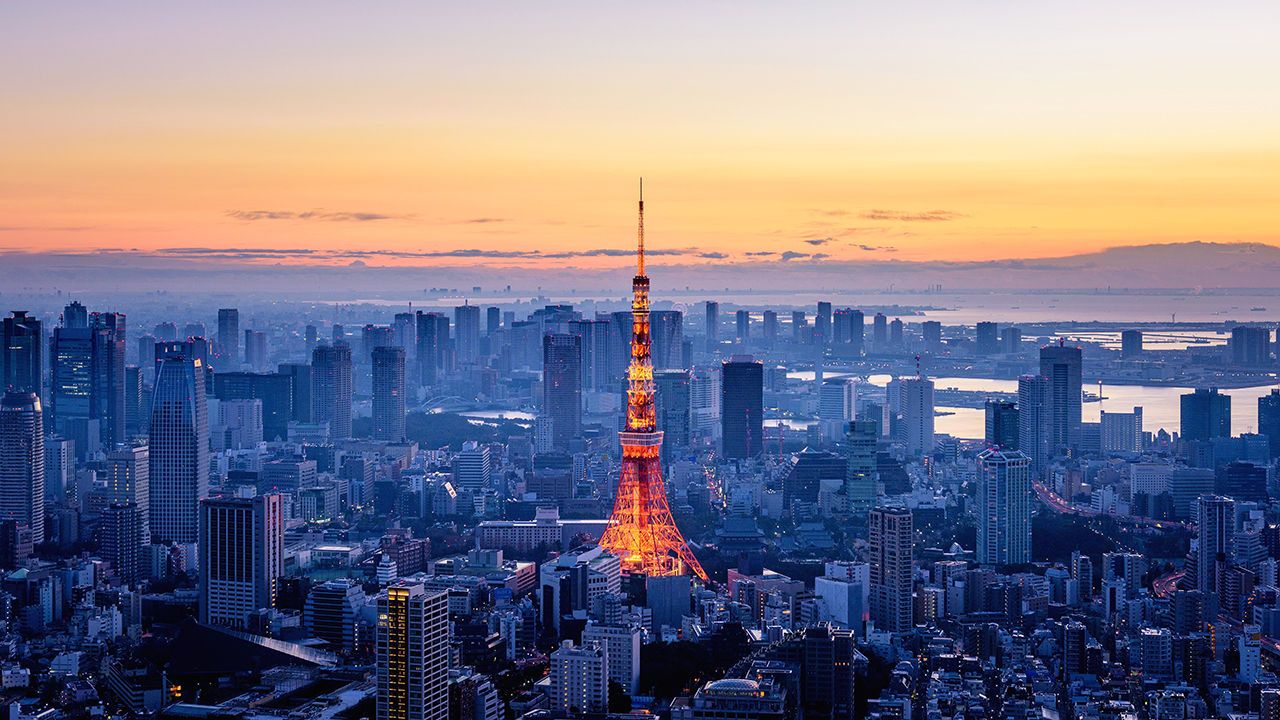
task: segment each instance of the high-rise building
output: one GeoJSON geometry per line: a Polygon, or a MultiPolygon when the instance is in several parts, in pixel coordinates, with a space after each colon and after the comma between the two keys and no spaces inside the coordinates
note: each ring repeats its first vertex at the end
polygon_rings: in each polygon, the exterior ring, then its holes
{"type": "Polygon", "coordinates": [[[150,544],[150,448],[146,445],[137,445],[129,447],[123,446],[107,454],[106,484],[107,498],[110,503],[132,505],[138,514],[138,545],[150,544]]]}
{"type": "Polygon", "coordinates": [[[416,334],[417,346],[418,381],[424,388],[436,385],[446,367],[447,348],[449,341],[449,318],[441,313],[425,313],[419,310],[416,316],[417,328],[416,334]]]}
{"type": "Polygon", "coordinates": [[[728,459],[749,459],[759,455],[763,448],[763,364],[749,355],[735,356],[721,365],[721,406],[722,448],[724,457],[728,459]]]}
{"type": "Polygon", "coordinates": [[[664,459],[670,458],[672,454],[688,447],[691,442],[691,379],[689,370],[679,369],[655,370],[654,375],[656,412],[658,427],[664,433],[663,444],[664,459]]]}
{"type": "Polygon", "coordinates": [[[791,318],[791,338],[793,343],[799,344],[805,336],[805,331],[808,325],[805,311],[792,311],[791,318]]]}
{"type": "Polygon", "coordinates": [[[889,323],[889,342],[892,347],[901,348],[904,344],[904,324],[900,318],[896,318],[889,323]]]}
{"type": "Polygon", "coordinates": [[[449,717],[448,694],[448,666],[449,644],[448,596],[447,590],[428,592],[422,584],[402,581],[387,588],[377,597],[376,660],[376,720],[445,720],[449,717]]]}
{"type": "Polygon", "coordinates": [[[221,401],[256,400],[261,401],[263,439],[269,442],[288,440],[288,426],[294,415],[294,392],[296,376],[279,373],[224,372],[213,375],[213,396],[221,401]]]}
{"type": "Polygon", "coordinates": [[[588,623],[582,635],[583,644],[588,646],[595,643],[605,646],[607,652],[609,679],[618,684],[625,693],[633,694],[639,690],[641,634],[641,629],[634,625],[622,625],[616,626],[588,623]]]}
{"type": "Polygon", "coordinates": [[[1212,598],[1221,592],[1221,581],[1223,574],[1233,558],[1235,545],[1235,502],[1230,498],[1214,495],[1203,495],[1198,498],[1196,520],[1198,531],[1198,538],[1196,558],[1196,588],[1212,598]]]}
{"type": "Polygon", "coordinates": [[[581,436],[583,386],[581,373],[582,339],[579,335],[557,334],[548,334],[543,337],[543,413],[551,419],[552,442],[554,447],[561,450],[568,450],[581,436]]]}
{"type": "Polygon", "coordinates": [[[765,347],[773,348],[776,344],[778,333],[778,316],[776,311],[772,310],[765,310],[763,313],[763,327],[762,334],[765,347]]]}
{"type": "Polygon", "coordinates": [[[869,511],[868,522],[871,587],[871,616],[878,629],[893,633],[907,632],[912,628],[913,552],[913,524],[911,512],[907,508],[881,506],[869,511]]]}
{"type": "Polygon", "coordinates": [[[1231,396],[1221,393],[1215,388],[1197,388],[1191,393],[1180,395],[1180,418],[1181,438],[1185,441],[1204,440],[1231,436],[1231,396]]]}
{"type": "Polygon", "coordinates": [[[1100,415],[1100,432],[1101,450],[1105,453],[1137,453],[1143,451],[1143,408],[1136,406],[1128,413],[1110,412],[1103,410],[1100,415]]]}
{"type": "Polygon", "coordinates": [[[161,354],[152,404],[149,436],[150,528],[153,535],[160,542],[192,543],[198,540],[198,504],[208,493],[209,462],[208,458],[209,434],[205,387],[204,362],[189,343],[178,343],[171,346],[157,346],[157,353],[161,354]]]}
{"type": "Polygon", "coordinates": [[[416,320],[414,314],[409,312],[403,312],[394,314],[392,326],[394,346],[404,349],[406,356],[406,360],[412,358],[416,348],[416,320]]]}
{"type": "Polygon", "coordinates": [[[29,529],[33,546],[45,541],[45,462],[43,436],[43,414],[39,397],[34,392],[6,391],[0,401],[0,521],[10,521],[29,529]]]}
{"type": "Polygon", "coordinates": [[[715,301],[706,301],[704,306],[705,310],[705,325],[706,351],[709,353],[714,353],[719,343],[719,303],[715,301]]]}
{"type": "Polygon", "coordinates": [[[221,366],[230,366],[223,368],[230,370],[238,367],[241,359],[240,350],[240,333],[238,308],[223,308],[218,310],[218,356],[223,359],[221,366]]]}
{"type": "Polygon", "coordinates": [[[550,687],[549,698],[551,709],[574,716],[579,716],[588,713],[605,713],[608,708],[608,687],[610,678],[608,649],[606,645],[599,642],[575,646],[572,640],[564,640],[559,648],[550,655],[550,687]]]}
{"type": "Polygon", "coordinates": [[[1130,329],[1122,331],[1121,336],[1121,357],[1128,359],[1139,357],[1143,354],[1143,333],[1139,330],[1130,329]]]}
{"type": "Polygon", "coordinates": [[[88,311],[86,307],[78,301],[73,301],[65,306],[62,318],[62,326],[68,328],[88,328],[88,311]]]}
{"type": "Polygon", "coordinates": [[[747,344],[750,339],[750,311],[743,309],[736,311],[736,339],[739,344],[747,344]]]}
{"type": "Polygon", "coordinates": [[[1007,401],[990,399],[985,402],[985,444],[990,448],[1001,448],[1016,451],[1019,447],[1019,411],[1016,403],[1007,401]]]}
{"type": "Polygon", "coordinates": [[[141,575],[139,558],[143,544],[141,540],[142,524],[142,513],[136,504],[129,502],[111,503],[102,514],[102,534],[101,551],[103,558],[110,563],[116,575],[126,584],[131,584],[141,579],[141,575]]]}
{"type": "Polygon", "coordinates": [[[832,326],[833,312],[832,303],[825,301],[819,301],[817,304],[813,332],[816,344],[822,345],[831,343],[834,335],[832,326]]]}
{"type": "Polygon", "coordinates": [[[1031,515],[1032,491],[1028,457],[1020,451],[992,448],[978,455],[977,489],[975,500],[977,516],[977,562],[986,565],[1021,565],[1031,562],[1031,515]]]}
{"type": "Polygon", "coordinates": [[[26,311],[14,310],[10,318],[5,318],[0,326],[0,391],[10,390],[40,393],[43,381],[43,327],[41,321],[28,315],[26,311]]]}
{"type": "MultiPolygon", "coordinates": [[[[653,368],[658,369],[680,368],[685,367],[681,357],[683,341],[683,312],[675,310],[651,311],[650,316],[651,343],[653,358],[653,368]]],[[[622,343],[623,348],[627,348],[628,343],[622,343]]],[[[628,323],[632,320],[628,312],[628,323]]]]}
{"type": "Polygon", "coordinates": [[[877,312],[873,318],[873,342],[878,349],[882,349],[886,345],[888,340],[887,325],[887,318],[883,313],[877,312]]]}
{"type": "Polygon", "coordinates": [[[855,419],[857,403],[858,383],[854,378],[840,377],[824,381],[821,387],[819,401],[819,418],[824,421],[833,421],[841,423],[847,423],[855,419]]]}
{"type": "Polygon", "coordinates": [[[251,371],[262,372],[266,370],[269,361],[268,356],[267,336],[265,332],[249,329],[245,329],[244,334],[244,346],[245,362],[251,371]]]}
{"type": "MultiPolygon", "coordinates": [[[[312,369],[309,364],[301,363],[282,363],[277,366],[277,374],[288,377],[291,390],[292,406],[291,421],[302,423],[312,423],[312,369]]],[[[314,352],[314,346],[307,351],[309,356],[314,352]]]]}
{"type": "Polygon", "coordinates": [[[73,425],[89,421],[97,421],[101,440],[109,444],[123,442],[125,438],[125,407],[123,315],[112,313],[93,313],[89,327],[55,328],[52,345],[50,398],[54,430],[65,435],[73,435],[73,425]]]}
{"type": "Polygon", "coordinates": [[[1232,363],[1239,366],[1259,366],[1269,364],[1271,351],[1270,330],[1264,327],[1250,326],[1237,326],[1232,329],[1230,344],[1232,363]]]}
{"type": "Polygon", "coordinates": [[[329,422],[329,437],[337,439],[352,437],[352,360],[350,347],[346,344],[318,345],[313,353],[312,366],[312,410],[314,422],[329,422]]]}
{"type": "Polygon", "coordinates": [[[903,421],[903,444],[908,457],[921,457],[931,454],[934,449],[934,381],[919,376],[911,378],[904,378],[899,381],[901,395],[899,403],[903,421]]]}
{"type": "Polygon", "coordinates": [[[1269,394],[1258,397],[1258,432],[1268,438],[1272,459],[1280,457],[1280,389],[1272,389],[1269,394]]]}
{"type": "Polygon", "coordinates": [[[922,338],[924,345],[925,351],[929,353],[936,353],[941,351],[942,347],[942,327],[940,321],[924,321],[921,326],[922,338]]]}
{"type": "Polygon", "coordinates": [[[501,327],[501,312],[499,307],[495,306],[489,306],[486,310],[486,335],[494,335],[501,327]]]}
{"type": "Polygon", "coordinates": [[[979,322],[976,326],[976,348],[978,353],[986,355],[999,353],[998,325],[994,322],[979,322]]]}
{"type": "Polygon", "coordinates": [[[283,499],[280,494],[271,493],[250,498],[220,498],[203,500],[200,505],[199,540],[199,618],[201,623],[240,628],[245,627],[248,615],[258,609],[274,607],[283,571],[284,545],[283,499]]]}
{"type": "Polygon", "coordinates": [[[474,441],[468,441],[463,444],[462,449],[454,459],[453,468],[454,481],[458,487],[478,493],[490,487],[492,464],[488,446],[474,441]]]}
{"type": "Polygon", "coordinates": [[[866,512],[875,504],[877,493],[876,471],[877,459],[877,447],[880,433],[878,422],[865,420],[856,420],[849,423],[843,450],[848,462],[848,472],[845,484],[845,490],[850,512],[866,512]]]}
{"type": "Polygon", "coordinates": [[[400,347],[384,347],[376,347],[372,353],[373,367],[372,371],[373,439],[397,442],[405,440],[406,405],[405,368],[405,350],[400,347]]]}
{"type": "Polygon", "coordinates": [[[456,346],[457,362],[461,365],[474,365],[479,363],[480,355],[480,307],[467,304],[455,307],[456,346]]]}
{"type": "Polygon", "coordinates": [[[1082,353],[1079,347],[1067,346],[1061,343],[1042,347],[1040,351],[1040,375],[1047,379],[1050,399],[1049,407],[1050,449],[1055,453],[1073,454],[1080,449],[1082,434],[1082,353]]]}
{"type": "Polygon", "coordinates": [[[1018,448],[1030,458],[1032,475],[1036,478],[1041,478],[1054,454],[1051,441],[1051,408],[1052,398],[1048,379],[1038,375],[1024,375],[1018,378],[1018,448]]]}

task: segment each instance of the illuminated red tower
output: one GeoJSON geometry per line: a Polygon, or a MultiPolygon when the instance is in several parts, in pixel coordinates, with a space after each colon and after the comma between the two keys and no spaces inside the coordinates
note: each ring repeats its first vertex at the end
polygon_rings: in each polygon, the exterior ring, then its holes
{"type": "Polygon", "coordinates": [[[639,207],[637,273],[633,280],[633,332],[628,378],[626,429],[619,433],[623,454],[621,475],[610,523],[599,544],[620,558],[624,571],[652,576],[680,575],[690,571],[706,581],[706,574],[684,540],[671,514],[661,470],[660,455],[663,433],[657,429],[651,354],[649,280],[645,272],[643,184],[641,180],[639,207]]]}

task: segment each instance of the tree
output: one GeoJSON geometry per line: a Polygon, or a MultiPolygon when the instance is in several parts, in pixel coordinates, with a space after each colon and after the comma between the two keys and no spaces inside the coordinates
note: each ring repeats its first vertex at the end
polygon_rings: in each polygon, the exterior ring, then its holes
{"type": "Polygon", "coordinates": [[[627,713],[631,711],[632,707],[632,698],[625,691],[621,685],[615,681],[610,680],[608,684],[608,711],[611,713],[627,713]]]}

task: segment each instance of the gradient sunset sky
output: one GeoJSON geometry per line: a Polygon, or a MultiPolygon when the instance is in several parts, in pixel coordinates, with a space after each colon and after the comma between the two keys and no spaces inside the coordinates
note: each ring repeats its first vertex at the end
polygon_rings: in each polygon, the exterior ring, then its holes
{"type": "Polygon", "coordinates": [[[30,2],[0,6],[0,252],[140,251],[162,255],[248,261],[392,264],[621,264],[633,238],[636,177],[645,175],[650,247],[693,263],[816,257],[837,260],[974,260],[1063,256],[1115,246],[1193,241],[1280,243],[1280,2],[1001,2],[785,3],[737,2],[292,3],[30,2]]]}

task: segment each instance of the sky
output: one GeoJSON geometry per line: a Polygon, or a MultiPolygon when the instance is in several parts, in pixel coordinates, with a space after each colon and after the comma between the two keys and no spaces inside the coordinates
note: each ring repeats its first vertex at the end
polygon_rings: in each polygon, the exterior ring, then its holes
{"type": "Polygon", "coordinates": [[[1198,242],[1280,244],[1280,42],[1280,2],[1006,2],[735,2],[324,3],[5,2],[0,14],[0,254],[134,254],[210,262],[581,268],[623,267],[634,241],[636,180],[645,175],[648,241],[654,264],[976,261],[1064,257],[1120,246],[1198,242]]]}

